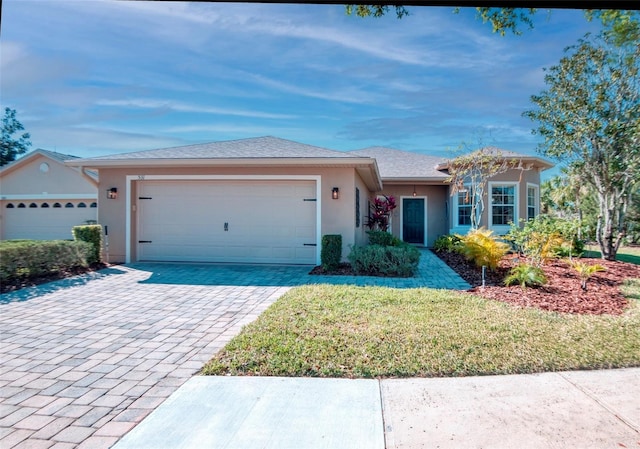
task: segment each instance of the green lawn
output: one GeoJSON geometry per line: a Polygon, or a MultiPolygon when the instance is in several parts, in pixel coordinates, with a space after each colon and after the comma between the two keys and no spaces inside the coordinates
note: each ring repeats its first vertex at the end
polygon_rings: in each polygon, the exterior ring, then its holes
{"type": "MultiPolygon", "coordinates": [[[[531,309],[521,309],[468,294],[443,290],[316,285],[296,288],[284,295],[254,322],[248,326],[205,366],[203,374],[291,376],[363,377],[455,376],[539,372],[543,371],[640,366],[640,308],[635,300],[623,316],[566,315],[531,309]]],[[[632,280],[625,288],[625,295],[640,300],[640,280],[632,280]]]]}
{"type": "MultiPolygon", "coordinates": [[[[616,256],[616,260],[632,263],[640,266],[640,247],[620,247],[618,252],[616,256]]],[[[595,245],[587,245],[585,248],[585,252],[584,256],[587,257],[601,258],[601,253],[597,244],[595,245]]]]}

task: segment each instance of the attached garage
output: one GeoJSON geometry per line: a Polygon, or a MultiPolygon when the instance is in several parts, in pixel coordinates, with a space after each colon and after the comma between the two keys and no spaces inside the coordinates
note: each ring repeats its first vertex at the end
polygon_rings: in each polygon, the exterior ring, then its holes
{"type": "Polygon", "coordinates": [[[207,143],[113,155],[70,161],[68,165],[82,169],[98,171],[100,180],[98,201],[99,211],[98,221],[109,234],[105,254],[111,262],[179,262],[319,265],[321,261],[321,238],[326,234],[342,235],[342,255],[345,260],[351,246],[366,241],[364,204],[370,192],[380,191],[382,187],[375,159],[272,137],[266,137],[207,143]]]}
{"type": "Polygon", "coordinates": [[[180,261],[203,262],[304,264],[315,264],[317,253],[317,192],[315,180],[279,180],[237,179],[183,180],[146,180],[137,182],[137,230],[134,244],[137,249],[137,261],[180,261]]]}

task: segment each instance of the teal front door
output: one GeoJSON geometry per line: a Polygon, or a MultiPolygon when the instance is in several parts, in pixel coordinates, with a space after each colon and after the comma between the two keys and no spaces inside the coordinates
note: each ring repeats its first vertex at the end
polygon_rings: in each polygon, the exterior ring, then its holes
{"type": "Polygon", "coordinates": [[[425,243],[425,198],[403,198],[402,205],[402,213],[403,221],[402,225],[403,235],[403,241],[410,243],[424,245],[425,243]]]}

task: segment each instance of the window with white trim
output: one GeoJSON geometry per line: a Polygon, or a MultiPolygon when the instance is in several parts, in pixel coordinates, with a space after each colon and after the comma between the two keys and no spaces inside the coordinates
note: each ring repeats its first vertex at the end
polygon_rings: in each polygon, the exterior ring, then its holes
{"type": "Polygon", "coordinates": [[[457,215],[458,217],[457,222],[458,226],[471,226],[472,200],[470,188],[457,192],[457,207],[458,211],[457,215]]]}
{"type": "Polygon", "coordinates": [[[529,184],[527,186],[527,220],[534,219],[538,214],[538,186],[529,184]]]}
{"type": "Polygon", "coordinates": [[[516,222],[516,186],[513,184],[492,184],[490,194],[491,202],[491,226],[509,226],[511,222],[516,222]]]}

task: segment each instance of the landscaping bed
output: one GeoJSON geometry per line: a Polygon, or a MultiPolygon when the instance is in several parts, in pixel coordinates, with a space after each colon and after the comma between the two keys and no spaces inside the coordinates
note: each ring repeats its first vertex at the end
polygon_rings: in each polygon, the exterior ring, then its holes
{"type": "Polygon", "coordinates": [[[627,278],[640,278],[640,266],[625,262],[596,259],[581,259],[589,264],[599,264],[605,267],[606,271],[596,273],[588,280],[586,292],[581,288],[578,274],[563,260],[556,260],[541,266],[549,283],[543,286],[523,289],[519,286],[504,286],[504,280],[510,268],[526,260],[515,256],[505,257],[495,271],[486,270],[485,287],[482,287],[482,271],[457,252],[435,252],[438,256],[473,287],[469,291],[479,296],[524,307],[534,307],[544,310],[567,313],[588,314],[607,314],[618,315],[623,313],[628,303],[620,288],[627,278]]]}
{"type": "Polygon", "coordinates": [[[18,290],[20,289],[34,286],[87,273],[100,270],[109,266],[103,263],[95,263],[85,267],[79,266],[67,268],[56,272],[52,272],[45,275],[23,278],[14,278],[0,283],[0,293],[6,293],[18,290]]]}

